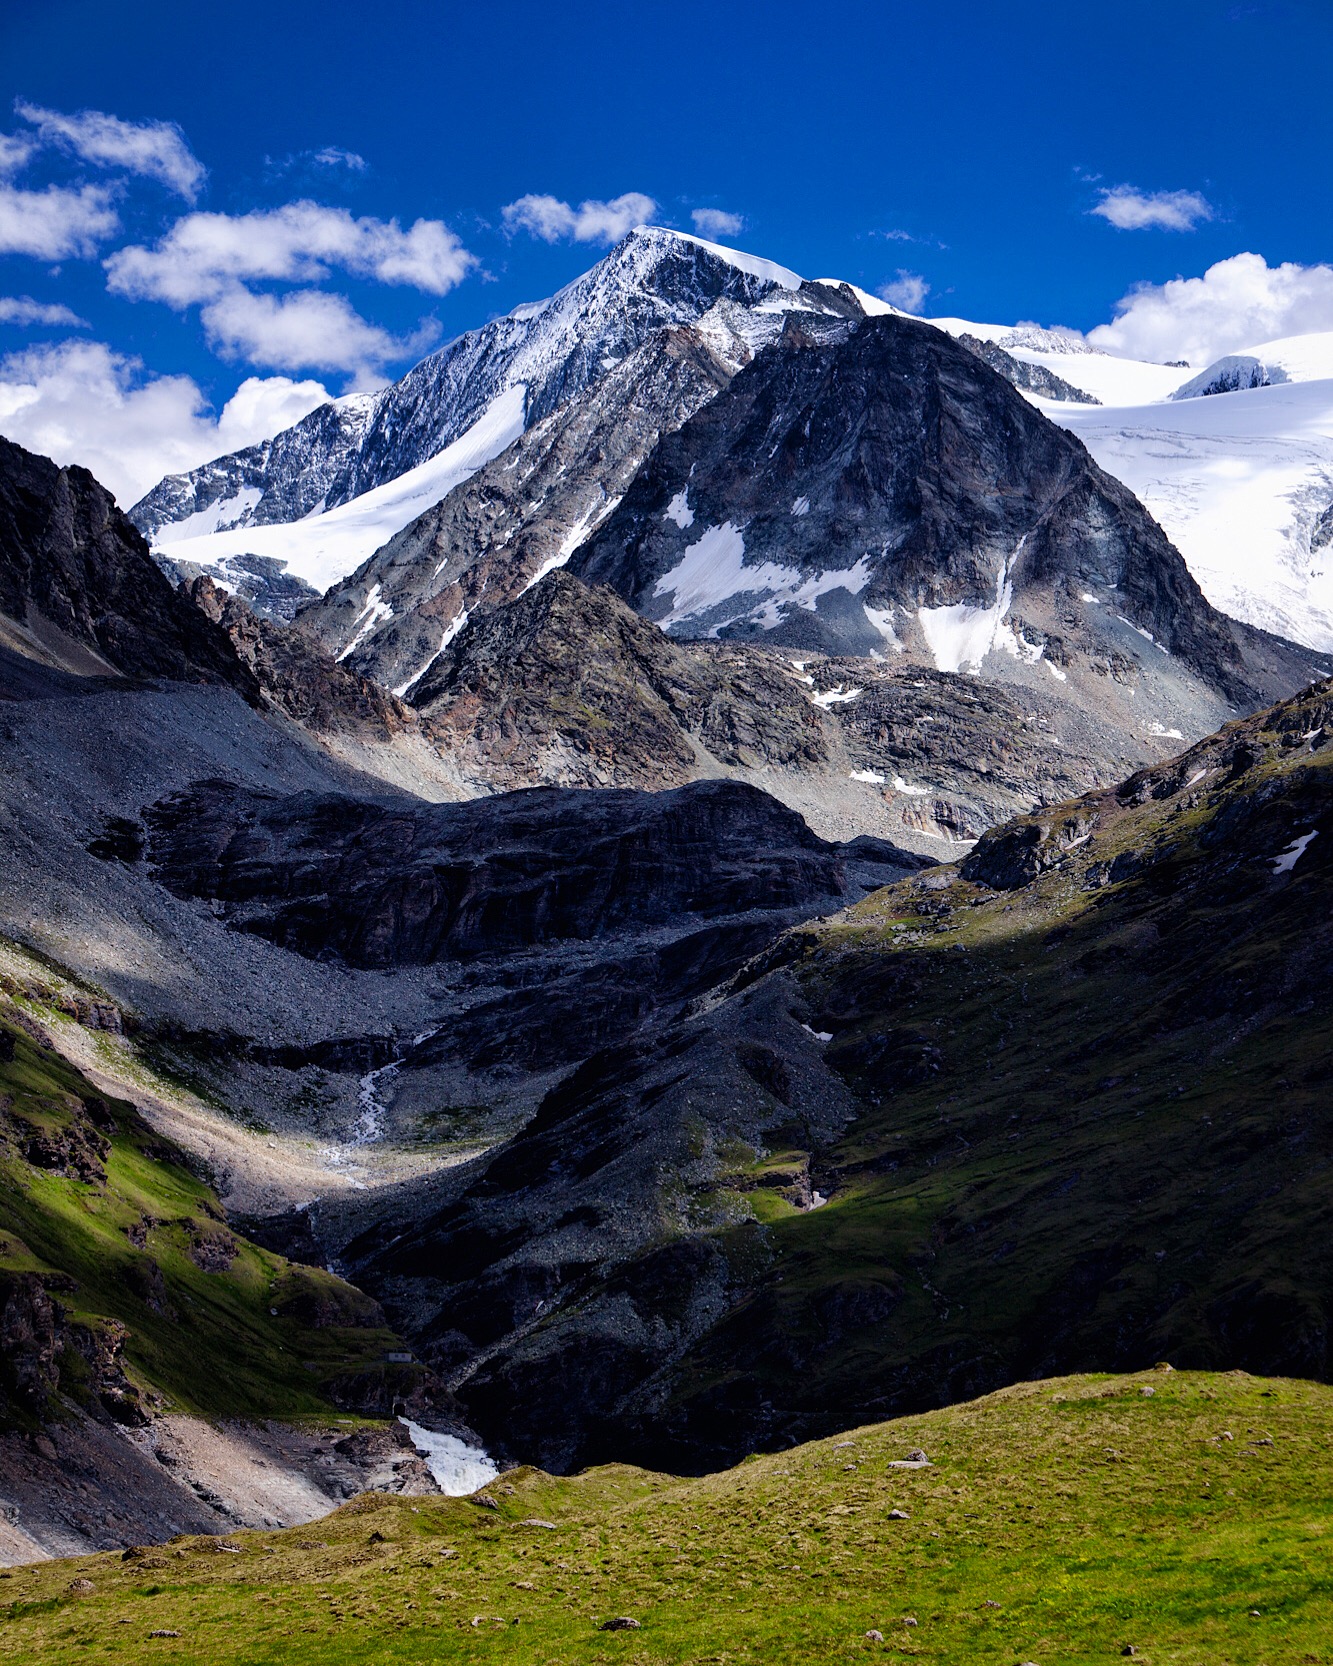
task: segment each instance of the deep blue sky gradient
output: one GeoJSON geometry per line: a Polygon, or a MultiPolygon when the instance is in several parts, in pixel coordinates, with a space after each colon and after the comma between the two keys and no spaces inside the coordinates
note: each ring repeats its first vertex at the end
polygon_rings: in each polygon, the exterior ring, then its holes
{"type": "MultiPolygon", "coordinates": [[[[487,268],[441,300],[404,289],[332,280],[373,321],[398,331],[433,313],[447,336],[560,286],[599,257],[598,247],[504,238],[500,207],[526,192],[549,192],[573,202],[644,190],[661,203],[661,219],[689,228],[689,209],[709,204],[744,215],[747,229],[733,241],[813,276],[838,275],[874,289],[905,266],[931,282],[926,312],[1094,326],[1133,283],[1191,273],[1246,248],[1275,262],[1333,257],[1333,0],[936,0],[936,4],[581,0],[460,5],[419,0],[270,0],[265,5],[156,0],[0,0],[0,127],[14,99],[178,122],[211,175],[198,207],[237,212],[310,194],[379,217],[443,217],[487,268]],[[1202,191],[1219,216],[1191,233],[1121,232],[1089,214],[1100,184],[1202,191]],[[266,162],[329,144],[366,157],[365,175],[317,179],[266,162]]],[[[94,336],[141,355],[154,372],[188,371],[220,402],[248,370],[219,362],[205,347],[196,315],[106,296],[98,262],[68,262],[56,277],[32,259],[0,259],[0,292],[64,301],[92,322],[94,336]]],[[[155,238],[186,205],[141,182],[125,198],[126,241],[155,238]]],[[[67,161],[45,160],[22,183],[78,176],[67,161]]],[[[0,352],[35,337],[1,328],[0,352]]]]}

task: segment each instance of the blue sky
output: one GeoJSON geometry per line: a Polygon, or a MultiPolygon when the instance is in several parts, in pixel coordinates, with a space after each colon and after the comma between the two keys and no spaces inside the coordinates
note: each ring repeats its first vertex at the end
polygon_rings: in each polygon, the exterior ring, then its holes
{"type": "MultiPolygon", "coordinates": [[[[959,0],[907,5],[527,3],[493,7],[386,0],[375,6],[283,0],[252,8],[96,0],[0,0],[0,132],[11,135],[1,196],[0,298],[0,430],[26,437],[16,408],[60,343],[81,343],[87,381],[94,344],[121,400],[156,389],[156,416],[142,399],[132,412],[141,456],[113,486],[124,495],[149,466],[154,430],[191,404],[188,435],[163,453],[168,466],[210,442],[208,425],[247,378],[274,384],[251,394],[250,425],[314,397],[289,386],[317,381],[334,391],[401,372],[427,345],[554,289],[591,264],[642,197],[657,220],[690,229],[695,212],[722,214],[728,240],[814,276],[840,275],[931,313],[1095,327],[1135,285],[1196,276],[1242,251],[1309,268],[1331,259],[1333,5],[1326,0],[959,0]],[[85,111],[108,113],[130,129],[68,122],[85,111]],[[324,216],[292,215],[296,202],[320,204],[324,216]]],[[[77,444],[75,405],[66,389],[62,419],[77,444]]],[[[241,411],[218,441],[246,437],[241,411]]]]}

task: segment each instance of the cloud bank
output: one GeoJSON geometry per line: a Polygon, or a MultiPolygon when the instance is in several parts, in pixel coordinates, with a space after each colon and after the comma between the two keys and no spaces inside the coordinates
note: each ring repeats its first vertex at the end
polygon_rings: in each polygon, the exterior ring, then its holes
{"type": "Polygon", "coordinates": [[[1248,251],[1213,264],[1201,277],[1177,278],[1160,285],[1145,284],[1134,289],[1116,304],[1114,322],[1094,328],[1087,337],[1093,345],[1121,355],[1161,362],[1183,359],[1196,366],[1205,366],[1226,353],[1288,336],[1333,329],[1333,267],[1323,264],[1307,266],[1289,262],[1271,268],[1262,256],[1248,251]]]}
{"type": "Polygon", "coordinates": [[[182,471],[278,432],[329,398],[327,390],[317,381],[295,382],[283,376],[245,381],[215,419],[198,387],[189,376],[146,376],[141,362],[98,342],[68,341],[24,350],[0,361],[0,433],[64,465],[76,463],[91,470],[115,495],[122,507],[129,507],[166,473],[182,471]]]}

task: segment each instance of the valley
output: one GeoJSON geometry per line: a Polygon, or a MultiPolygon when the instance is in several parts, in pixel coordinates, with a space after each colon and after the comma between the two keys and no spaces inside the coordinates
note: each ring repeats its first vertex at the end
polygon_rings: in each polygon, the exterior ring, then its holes
{"type": "Polygon", "coordinates": [[[162,481],[125,515],[95,477],[0,440],[0,1557],[0,1658],[144,1657],[318,1660],[634,1651],[634,1658],[1097,1658],[1132,1647],[1165,1659],[1307,1659],[1328,1625],[1316,1547],[1327,1509],[1329,933],[1333,643],[1320,620],[1319,444],[1247,501],[1256,560],[1228,556],[1197,472],[1258,424],[1279,451],[1328,386],[1308,344],[1195,367],[1118,359],[1062,332],[914,318],[874,296],[671,230],[637,227],[571,286],[464,334],[376,393],[351,393],[259,443],[162,481]]]}

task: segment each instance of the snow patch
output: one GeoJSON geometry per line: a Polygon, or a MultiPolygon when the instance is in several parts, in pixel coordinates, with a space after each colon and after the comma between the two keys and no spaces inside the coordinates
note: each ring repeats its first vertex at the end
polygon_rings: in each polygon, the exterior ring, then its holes
{"type": "Polygon", "coordinates": [[[1144,725],[1148,733],[1158,738],[1183,739],[1183,734],[1179,729],[1169,728],[1157,721],[1153,721],[1144,725]]]}
{"type": "MultiPolygon", "coordinates": [[[[938,670],[949,673],[968,671],[977,675],[987,654],[1000,644],[997,640],[1012,600],[1011,573],[1026,540],[1025,533],[1010,557],[1000,561],[997,568],[995,601],[987,608],[964,604],[919,609],[918,616],[938,670]]],[[[1013,631],[1003,633],[1011,640],[1002,644],[1017,656],[1019,649],[1013,631]]]]}
{"type": "MultiPolygon", "coordinates": [[[[843,587],[857,595],[871,580],[868,558],[863,556],[851,569],[824,571],[808,576],[796,569],[769,562],[746,567],[743,529],[730,521],[708,528],[686,549],[679,563],[655,581],[653,597],[671,596],[670,611],[656,622],[665,630],[741,595],[767,599],[749,611],[767,630],[781,622],[780,604],[796,605],[814,611],[819,595],[843,587]]],[[[722,625],[715,625],[710,633],[715,635],[722,625]]]]}
{"type": "Polygon", "coordinates": [[[810,507],[809,499],[805,496],[799,496],[792,504],[791,513],[793,517],[799,518],[808,514],[810,507]]]}
{"type": "Polygon", "coordinates": [[[1313,830],[1294,839],[1285,852],[1271,859],[1274,874],[1291,872],[1311,842],[1317,835],[1317,830],[1313,830]]]}
{"type": "Polygon", "coordinates": [[[876,771],[867,769],[850,772],[850,779],[868,784],[879,785],[884,785],[887,777],[876,771]]]}
{"type": "Polygon", "coordinates": [[[869,623],[885,640],[895,652],[903,652],[903,645],[896,633],[893,623],[895,610],[892,606],[882,609],[874,609],[863,603],[863,610],[869,623]]]}
{"type": "Polygon", "coordinates": [[[382,621],[393,616],[393,609],[391,605],[381,600],[382,585],[377,581],[368,593],[362,610],[354,622],[352,638],[336,657],[339,662],[347,658],[375,628],[382,621]]]}
{"type": "Polygon", "coordinates": [[[666,510],[663,518],[674,522],[678,528],[685,530],[693,525],[695,517],[688,503],[688,489],[683,489],[673,497],[666,510]]]}
{"type": "Polygon", "coordinates": [[[1046,661],[1047,668],[1050,672],[1052,676],[1061,682],[1067,682],[1067,673],[1052,662],[1046,661]]]}
{"type": "Polygon", "coordinates": [[[909,796],[928,796],[933,790],[927,787],[914,785],[905,780],[902,776],[894,774],[893,785],[896,790],[909,796]]]}
{"type": "Polygon", "coordinates": [[[258,487],[244,487],[228,498],[222,499],[179,520],[163,526],[155,536],[156,542],[162,545],[174,544],[182,540],[230,530],[244,524],[263,496],[263,489],[258,487]]]}
{"type": "Polygon", "coordinates": [[[859,687],[847,689],[840,683],[832,690],[810,696],[812,702],[823,709],[828,710],[834,705],[848,702],[856,698],[864,691],[859,687]]]}

